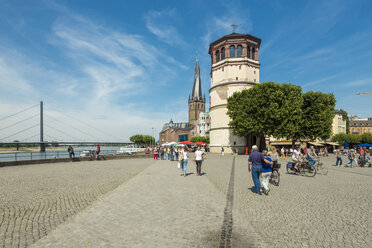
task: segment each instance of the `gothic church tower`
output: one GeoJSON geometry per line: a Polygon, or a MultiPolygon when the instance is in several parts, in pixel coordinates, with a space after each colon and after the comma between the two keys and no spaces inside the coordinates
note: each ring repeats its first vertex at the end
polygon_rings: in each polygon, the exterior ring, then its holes
{"type": "Polygon", "coordinates": [[[191,98],[189,97],[188,103],[189,105],[189,124],[193,125],[197,122],[199,118],[199,114],[202,112],[205,112],[205,97],[206,96],[202,97],[201,83],[200,74],[200,69],[198,63],[198,57],[196,57],[196,62],[194,72],[194,81],[191,98]]]}

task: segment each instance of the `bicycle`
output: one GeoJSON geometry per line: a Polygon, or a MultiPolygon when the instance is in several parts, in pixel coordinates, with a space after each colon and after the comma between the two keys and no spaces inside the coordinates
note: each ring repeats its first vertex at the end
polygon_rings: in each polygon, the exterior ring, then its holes
{"type": "Polygon", "coordinates": [[[316,175],[316,171],[317,172],[315,167],[311,165],[310,161],[307,160],[307,159],[301,158],[303,159],[299,159],[298,165],[298,169],[295,168],[295,163],[291,162],[288,162],[287,165],[287,173],[300,174],[304,174],[309,177],[313,177],[316,175]]]}
{"type": "Polygon", "coordinates": [[[324,164],[321,161],[320,163],[320,159],[321,158],[317,157],[315,165],[314,165],[317,172],[318,173],[322,174],[323,175],[327,175],[328,173],[328,168],[322,165],[324,164]]]}
{"type": "Polygon", "coordinates": [[[272,172],[269,180],[271,181],[269,182],[276,186],[279,186],[280,179],[280,175],[279,170],[281,166],[281,164],[276,162],[273,163],[272,172]]]}

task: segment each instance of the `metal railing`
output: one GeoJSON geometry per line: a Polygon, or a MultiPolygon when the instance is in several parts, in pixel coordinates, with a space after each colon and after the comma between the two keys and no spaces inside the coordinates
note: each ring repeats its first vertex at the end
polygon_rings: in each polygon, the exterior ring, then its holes
{"type": "MultiPolygon", "coordinates": [[[[69,158],[69,153],[66,151],[53,151],[49,150],[51,151],[41,152],[32,151],[28,152],[22,152],[4,153],[0,153],[0,162],[18,161],[33,160],[57,159],[64,158],[69,158]]],[[[117,155],[117,150],[101,150],[99,154],[100,155],[117,155]]],[[[83,155],[83,151],[88,151],[86,150],[77,150],[79,151],[74,151],[75,157],[75,158],[79,158],[82,153],[83,155]]],[[[94,155],[94,150],[88,150],[92,152],[91,153],[83,157],[88,157],[91,155],[95,156],[94,155]]]]}

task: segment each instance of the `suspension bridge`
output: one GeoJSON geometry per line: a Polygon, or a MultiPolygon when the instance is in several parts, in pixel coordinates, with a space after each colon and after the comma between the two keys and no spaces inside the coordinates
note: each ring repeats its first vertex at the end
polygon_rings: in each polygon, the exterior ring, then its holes
{"type": "Polygon", "coordinates": [[[0,146],[11,146],[16,147],[23,146],[40,146],[40,152],[44,152],[47,145],[70,145],[93,146],[98,144],[102,146],[123,146],[133,144],[132,142],[123,142],[117,137],[107,132],[77,118],[60,111],[52,111],[44,112],[43,100],[39,104],[33,105],[11,114],[0,118],[0,146]],[[106,139],[110,136],[110,141],[103,141],[102,135],[106,139]],[[49,141],[44,141],[45,136],[49,141]],[[56,136],[63,137],[58,139],[56,136]],[[77,123],[84,128],[79,127],[77,123]]]}

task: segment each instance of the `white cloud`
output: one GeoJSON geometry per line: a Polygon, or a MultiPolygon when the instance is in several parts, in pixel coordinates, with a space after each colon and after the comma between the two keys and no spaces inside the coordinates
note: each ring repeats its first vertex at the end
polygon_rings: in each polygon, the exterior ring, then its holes
{"type": "Polygon", "coordinates": [[[147,29],[153,34],[158,37],[159,40],[173,46],[178,45],[182,45],[183,47],[186,43],[177,30],[173,25],[169,25],[176,17],[176,12],[175,8],[170,10],[154,11],[149,11],[144,17],[146,24],[147,29]]]}
{"type": "MultiPolygon", "coordinates": [[[[164,121],[168,120],[172,112],[178,114],[180,108],[173,108],[167,113],[154,112],[154,106],[147,106],[143,103],[150,94],[155,82],[158,87],[175,81],[177,69],[188,69],[184,65],[165,52],[156,48],[142,36],[112,29],[76,14],[67,14],[64,10],[62,15],[51,26],[51,32],[47,39],[50,45],[57,49],[60,58],[54,60],[55,55],[51,54],[47,57],[35,57],[31,52],[16,56],[8,52],[4,52],[0,47],[0,86],[12,93],[9,97],[5,95],[5,89],[1,93],[0,106],[13,106],[9,109],[0,111],[1,117],[35,103],[43,98],[45,107],[45,119],[50,124],[44,128],[48,139],[70,140],[74,137],[81,137],[87,140],[97,137],[102,141],[113,140],[112,135],[123,141],[128,140],[130,135],[134,133],[151,133],[151,127],[156,128],[158,133],[164,121]],[[100,132],[91,128],[76,120],[80,120],[106,132],[100,132]],[[76,118],[75,122],[62,114],[66,113],[76,118]],[[8,104],[10,100],[18,105],[8,104]],[[92,133],[90,137],[83,132],[92,133]]],[[[11,137],[10,140],[28,138],[33,133],[23,133],[19,136],[11,137]]],[[[0,131],[0,138],[5,136],[0,131]]],[[[35,135],[34,140],[39,139],[35,135]]],[[[12,49],[5,48],[4,51],[12,49]]]]}

